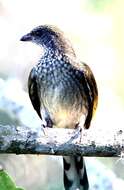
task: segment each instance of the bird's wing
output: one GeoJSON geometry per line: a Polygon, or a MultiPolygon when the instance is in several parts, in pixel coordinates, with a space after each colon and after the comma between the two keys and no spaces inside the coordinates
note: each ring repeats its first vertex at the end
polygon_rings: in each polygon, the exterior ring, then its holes
{"type": "Polygon", "coordinates": [[[40,106],[41,108],[40,101],[38,93],[37,77],[37,70],[36,72],[35,68],[33,68],[30,73],[28,80],[28,86],[29,96],[33,106],[40,118],[41,118],[40,108],[40,106]]]}
{"type": "Polygon", "coordinates": [[[82,70],[83,74],[83,80],[85,80],[86,86],[85,84],[86,89],[85,87],[85,92],[87,97],[88,103],[88,112],[85,122],[84,126],[87,130],[89,128],[92,117],[96,110],[98,102],[98,91],[96,81],[94,76],[89,66],[86,64],[82,62],[80,64],[80,69],[82,70]]]}

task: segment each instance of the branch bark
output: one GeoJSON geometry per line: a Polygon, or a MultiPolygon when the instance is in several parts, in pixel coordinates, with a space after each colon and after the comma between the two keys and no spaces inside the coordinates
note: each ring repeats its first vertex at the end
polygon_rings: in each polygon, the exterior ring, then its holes
{"type": "Polygon", "coordinates": [[[61,155],[72,155],[79,154],[83,156],[115,157],[121,156],[124,150],[124,133],[122,129],[120,129],[113,131],[103,131],[99,130],[95,131],[95,129],[90,130],[86,131],[83,131],[82,137],[82,141],[83,142],[79,143],[79,138],[72,140],[71,138],[75,132],[74,130],[66,129],[62,129],[52,128],[54,129],[47,128],[45,131],[46,135],[43,134],[40,127],[36,130],[30,129],[29,127],[23,126],[2,126],[1,124],[0,129],[0,153],[5,153],[28,154],[38,154],[61,155]]]}

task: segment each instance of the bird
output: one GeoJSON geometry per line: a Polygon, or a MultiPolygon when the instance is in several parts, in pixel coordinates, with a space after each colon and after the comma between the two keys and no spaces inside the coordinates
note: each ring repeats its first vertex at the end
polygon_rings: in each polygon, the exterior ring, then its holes
{"type": "MultiPolygon", "coordinates": [[[[92,71],[89,66],[85,63],[79,60],[74,50],[70,41],[66,37],[64,33],[57,26],[49,25],[42,25],[34,27],[29,33],[22,36],[20,40],[24,42],[31,42],[40,46],[43,50],[43,54],[31,71],[28,78],[28,90],[30,99],[35,110],[39,116],[41,120],[42,125],[44,128],[48,127],[52,128],[53,127],[73,129],[81,128],[87,129],[90,127],[92,118],[96,110],[98,102],[98,90],[95,78],[92,71]]],[[[80,155],[63,156],[63,181],[65,190],[89,190],[89,183],[84,158],[80,155]]]]}

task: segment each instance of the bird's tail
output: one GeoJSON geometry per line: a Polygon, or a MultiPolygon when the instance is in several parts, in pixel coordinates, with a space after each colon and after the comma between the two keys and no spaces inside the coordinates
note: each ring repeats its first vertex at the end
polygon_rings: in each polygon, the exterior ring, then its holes
{"type": "Polygon", "coordinates": [[[85,164],[84,160],[82,156],[64,156],[63,159],[64,175],[64,184],[65,190],[87,190],[89,189],[89,185],[87,176],[85,164]]]}

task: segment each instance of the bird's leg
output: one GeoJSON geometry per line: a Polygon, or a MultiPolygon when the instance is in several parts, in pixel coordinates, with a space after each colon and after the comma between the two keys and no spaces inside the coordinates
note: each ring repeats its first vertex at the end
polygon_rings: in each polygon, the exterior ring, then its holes
{"type": "Polygon", "coordinates": [[[78,122],[75,126],[76,133],[75,131],[75,136],[74,137],[78,138],[79,137],[79,143],[81,143],[82,138],[82,134],[83,130],[82,126],[84,126],[86,118],[85,114],[84,116],[83,114],[80,119],[79,124],[78,122]],[[80,137],[78,136],[80,135],[80,137]]]}
{"type": "MultiPolygon", "coordinates": [[[[51,144],[56,142],[53,137],[53,136],[50,135],[50,131],[48,131],[48,128],[52,128],[54,124],[50,118],[44,118],[46,119],[42,119],[41,125],[41,129],[46,139],[50,139],[48,140],[52,143],[51,144]]],[[[54,148],[50,147],[53,148],[51,150],[54,148]]]]}
{"type": "Polygon", "coordinates": [[[46,133],[46,129],[45,131],[46,125],[46,121],[45,123],[42,119],[41,122],[41,129],[44,135],[47,136],[46,133]]]}
{"type": "Polygon", "coordinates": [[[41,122],[41,128],[45,136],[47,136],[46,129],[48,128],[52,128],[53,127],[53,123],[51,119],[49,118],[44,118],[46,119],[42,119],[41,122]]]}

